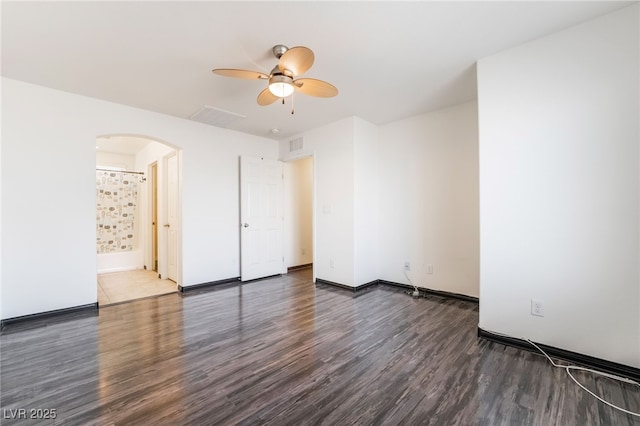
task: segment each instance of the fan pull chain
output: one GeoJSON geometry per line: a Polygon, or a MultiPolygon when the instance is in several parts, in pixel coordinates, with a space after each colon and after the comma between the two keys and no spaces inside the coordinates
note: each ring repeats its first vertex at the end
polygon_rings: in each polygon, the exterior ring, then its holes
{"type": "Polygon", "coordinates": [[[295,92],[291,94],[291,114],[294,115],[294,96],[295,92]]]}

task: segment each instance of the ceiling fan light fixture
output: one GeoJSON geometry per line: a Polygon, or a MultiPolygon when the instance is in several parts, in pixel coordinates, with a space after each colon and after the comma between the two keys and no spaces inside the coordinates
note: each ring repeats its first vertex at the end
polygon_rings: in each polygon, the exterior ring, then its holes
{"type": "Polygon", "coordinates": [[[269,80],[269,91],[275,96],[281,98],[285,98],[289,96],[294,92],[293,79],[290,77],[283,75],[273,75],[269,80]]]}
{"type": "MultiPolygon", "coordinates": [[[[279,100],[284,104],[285,98],[289,97],[293,108],[293,96],[294,92],[309,96],[326,98],[335,97],[338,93],[337,88],[325,81],[312,78],[298,78],[310,69],[314,62],[314,53],[309,48],[302,46],[297,46],[290,49],[283,45],[275,45],[272,50],[278,62],[269,73],[229,68],[212,69],[213,73],[221,76],[253,80],[257,79],[268,80],[268,86],[260,91],[256,100],[258,105],[263,106],[270,105],[279,100]]],[[[291,114],[295,113],[292,107],[291,114]]]]}

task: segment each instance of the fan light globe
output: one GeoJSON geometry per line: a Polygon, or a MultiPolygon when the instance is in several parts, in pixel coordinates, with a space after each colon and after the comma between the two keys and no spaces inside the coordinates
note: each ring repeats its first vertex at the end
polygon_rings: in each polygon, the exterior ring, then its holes
{"type": "Polygon", "coordinates": [[[292,84],[292,78],[282,75],[276,75],[271,77],[269,81],[269,91],[275,96],[280,98],[284,98],[290,96],[294,92],[294,88],[292,84]]]}

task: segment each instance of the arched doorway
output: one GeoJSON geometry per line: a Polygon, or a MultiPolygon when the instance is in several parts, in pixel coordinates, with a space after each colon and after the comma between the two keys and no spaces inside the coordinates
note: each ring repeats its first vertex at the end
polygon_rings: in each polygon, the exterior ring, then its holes
{"type": "Polygon", "coordinates": [[[96,238],[98,301],[100,306],[168,293],[176,292],[181,281],[181,251],[180,160],[181,152],[176,147],[149,137],[133,135],[104,135],[96,138],[96,238]]]}

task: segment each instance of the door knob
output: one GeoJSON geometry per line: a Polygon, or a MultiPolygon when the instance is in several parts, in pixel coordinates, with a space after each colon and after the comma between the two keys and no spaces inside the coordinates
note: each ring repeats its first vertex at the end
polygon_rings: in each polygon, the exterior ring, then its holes
{"type": "Polygon", "coordinates": [[[243,226],[244,227],[246,228],[250,226],[249,225],[248,223],[244,223],[243,226]]]}
{"type": "Polygon", "coordinates": [[[165,224],[164,227],[168,227],[166,228],[170,227],[170,224],[165,224]]]}

